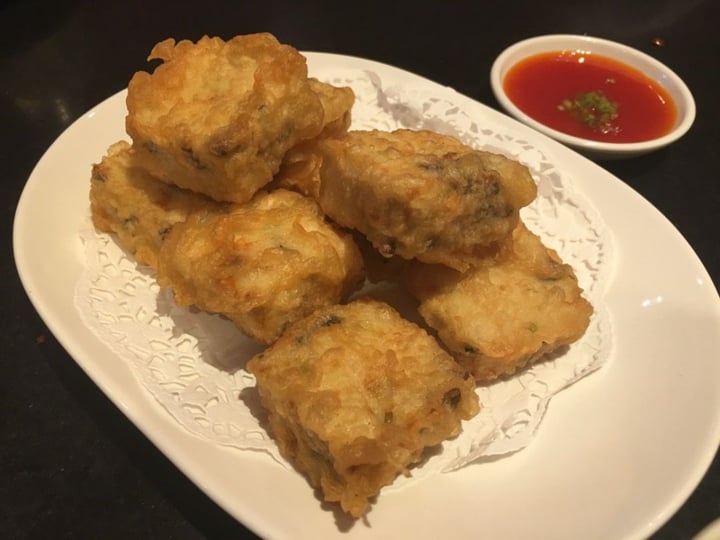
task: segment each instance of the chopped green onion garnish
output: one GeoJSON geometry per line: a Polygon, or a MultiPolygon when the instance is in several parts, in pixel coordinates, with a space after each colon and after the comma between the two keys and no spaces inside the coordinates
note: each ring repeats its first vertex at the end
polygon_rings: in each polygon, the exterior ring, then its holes
{"type": "Polygon", "coordinates": [[[567,112],[575,119],[594,130],[601,130],[605,132],[616,130],[612,125],[613,121],[618,118],[618,103],[609,100],[601,91],[592,91],[594,92],[580,93],[576,94],[572,99],[567,98],[562,100],[558,107],[559,110],[567,112]]]}

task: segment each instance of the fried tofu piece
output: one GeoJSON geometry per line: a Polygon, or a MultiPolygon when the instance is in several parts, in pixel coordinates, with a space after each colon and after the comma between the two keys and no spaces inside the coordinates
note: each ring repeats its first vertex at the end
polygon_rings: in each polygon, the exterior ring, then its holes
{"type": "Polygon", "coordinates": [[[115,234],[121,246],[133,255],[138,262],[157,268],[157,258],[164,238],[175,224],[185,221],[193,213],[200,210],[217,207],[218,203],[201,195],[163,183],[136,166],[134,154],[128,142],[121,141],[112,145],[99,163],[93,165],[90,190],[91,216],[96,230],[115,234]]]}
{"type": "Polygon", "coordinates": [[[172,288],[176,304],[183,306],[194,306],[205,311],[222,314],[233,321],[243,332],[261,342],[268,343],[275,341],[289,324],[309,314],[316,309],[343,301],[364,282],[364,274],[361,256],[349,234],[339,232],[325,220],[315,202],[299,194],[285,190],[278,190],[270,193],[262,191],[251,201],[243,205],[230,205],[227,211],[192,215],[185,223],[178,225],[169,233],[160,253],[158,279],[160,286],[172,288]]]}
{"type": "Polygon", "coordinates": [[[403,130],[390,132],[372,131],[351,131],[342,137],[323,140],[319,145],[322,160],[319,201],[323,211],[340,225],[362,232],[383,256],[397,255],[406,259],[416,258],[427,263],[440,263],[464,272],[485,254],[487,247],[508,237],[519,221],[519,211],[536,197],[536,186],[526,167],[501,155],[474,150],[452,137],[425,131],[403,130]]]}
{"type": "Polygon", "coordinates": [[[369,501],[400,474],[408,474],[409,467],[421,459],[424,450],[461,433],[461,420],[468,420],[480,411],[473,379],[421,328],[402,318],[387,304],[372,299],[361,299],[348,304],[321,309],[290,327],[275,344],[249,361],[248,368],[255,376],[261,402],[267,410],[271,432],[282,454],[321,491],[326,502],[339,502],[344,511],[357,518],[369,511],[369,501]]]}
{"type": "Polygon", "coordinates": [[[354,93],[350,87],[337,87],[320,81],[316,79],[310,79],[310,84],[319,97],[323,106],[324,116],[322,132],[317,137],[302,142],[288,151],[283,160],[280,170],[267,189],[284,188],[300,192],[317,200],[319,195],[321,159],[317,149],[317,143],[324,138],[340,136],[346,132],[351,123],[351,112],[355,99],[354,93]]]}
{"type": "Polygon", "coordinates": [[[204,37],[196,43],[184,40],[177,43],[172,39],[157,43],[148,59],[163,61],[152,73],[136,72],[128,85],[126,129],[133,141],[141,165],[160,180],[207,195],[215,200],[241,203],[246,202],[277,173],[285,153],[301,141],[318,135],[323,127],[323,107],[307,76],[306,59],[294,48],[279,43],[270,33],[260,33],[236,37],[226,42],[219,38],[204,37]]]}
{"type": "Polygon", "coordinates": [[[443,266],[415,264],[406,267],[406,284],[420,302],[419,311],[429,326],[436,330],[439,337],[460,363],[473,373],[477,381],[486,382],[510,374],[581,338],[587,329],[593,310],[591,305],[583,296],[572,268],[562,262],[557,253],[543,245],[540,238],[531,232],[522,223],[513,231],[512,243],[505,246],[482,264],[463,274],[443,266]]]}

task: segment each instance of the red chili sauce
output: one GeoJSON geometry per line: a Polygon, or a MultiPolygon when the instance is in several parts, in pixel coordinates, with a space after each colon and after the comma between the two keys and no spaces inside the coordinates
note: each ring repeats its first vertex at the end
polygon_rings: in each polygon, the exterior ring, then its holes
{"type": "Polygon", "coordinates": [[[677,108],[669,94],[658,84],[636,69],[604,56],[580,51],[558,51],[539,54],[520,61],[509,70],[503,82],[504,89],[510,100],[527,115],[551,128],[580,138],[613,143],[625,143],[645,141],[659,137],[671,131],[677,119],[677,108]]]}

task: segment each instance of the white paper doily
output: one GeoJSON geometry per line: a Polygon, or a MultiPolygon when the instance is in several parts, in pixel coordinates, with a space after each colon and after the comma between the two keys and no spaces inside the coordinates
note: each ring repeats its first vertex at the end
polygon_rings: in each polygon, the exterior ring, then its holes
{"type": "MultiPolygon", "coordinates": [[[[427,129],[456,136],[471,146],[501,153],[527,164],[538,184],[538,198],[521,213],[525,223],[572,266],[595,311],[586,335],[559,358],[537,364],[512,379],[477,388],[484,409],[464,426],[463,434],[448,442],[413,474],[413,480],[436,472],[453,470],[482,458],[513,453],[531,442],[553,395],[598,368],[608,359],[612,345],[611,325],[603,297],[612,266],[611,235],[592,205],[573,189],[573,183],[549,159],[540,148],[507,132],[505,127],[487,121],[479,126],[470,113],[457,103],[466,100],[442,87],[387,88],[373,72],[351,70],[315,75],[332,84],[351,86],[356,93],[352,129],[427,129]]],[[[152,270],[138,265],[115,242],[111,236],[93,231],[88,216],[88,228],[80,233],[86,253],[86,268],[76,286],[75,304],[87,326],[120,358],[128,363],[140,382],[180,425],[201,438],[243,450],[264,451],[285,466],[274,442],[260,425],[253,376],[244,370],[246,361],[263,348],[241,334],[233,324],[219,316],[176,307],[169,292],[159,290],[152,270]]],[[[412,480],[403,478],[393,486],[401,486],[412,480]]]]}

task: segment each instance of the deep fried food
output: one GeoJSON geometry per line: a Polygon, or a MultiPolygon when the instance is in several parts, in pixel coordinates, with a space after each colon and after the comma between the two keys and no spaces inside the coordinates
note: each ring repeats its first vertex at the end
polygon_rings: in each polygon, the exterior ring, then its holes
{"type": "Polygon", "coordinates": [[[193,305],[205,311],[223,314],[234,322],[243,332],[262,342],[271,343],[277,339],[287,325],[319,308],[340,302],[361,285],[364,275],[359,251],[348,234],[338,232],[326,222],[315,202],[296,193],[284,190],[278,190],[270,193],[261,191],[251,202],[241,205],[231,205],[228,211],[193,215],[184,223],[173,228],[161,249],[158,280],[161,286],[172,288],[176,303],[185,306],[193,305]]]}
{"type": "Polygon", "coordinates": [[[351,122],[351,111],[355,98],[354,93],[350,87],[336,87],[315,79],[310,79],[310,84],[319,97],[323,106],[324,116],[322,132],[315,138],[301,142],[286,153],[279,172],[267,189],[284,188],[300,192],[317,200],[319,194],[321,158],[317,150],[317,142],[323,138],[340,136],[346,132],[351,122]]]}
{"type": "Polygon", "coordinates": [[[90,194],[92,220],[97,229],[104,232],[115,233],[121,246],[132,254],[138,262],[156,268],[159,250],[164,238],[173,225],[186,220],[189,215],[198,210],[217,207],[218,203],[201,195],[160,182],[135,165],[134,153],[127,142],[121,141],[110,147],[100,163],[94,165],[92,170],[90,194]]]}
{"type": "Polygon", "coordinates": [[[280,188],[295,191],[316,200],[318,199],[320,182],[319,170],[322,162],[317,150],[316,140],[300,143],[288,151],[282,164],[280,170],[271,183],[264,188],[270,191],[280,188]]]}
{"type": "Polygon", "coordinates": [[[461,422],[474,416],[480,410],[472,378],[421,328],[403,319],[390,306],[374,300],[360,299],[347,305],[324,308],[292,326],[272,347],[250,360],[247,368],[255,375],[262,404],[267,409],[271,431],[283,455],[305,474],[313,486],[321,489],[326,501],[339,501],[342,509],[358,518],[368,510],[368,500],[420,459],[425,449],[461,432],[461,422]]]}
{"type": "Polygon", "coordinates": [[[197,42],[166,40],[154,46],[149,58],[164,61],[151,73],[139,72],[134,75],[128,87],[126,128],[132,139],[142,166],[161,180],[205,194],[219,201],[246,202],[277,173],[285,153],[302,140],[316,136],[323,127],[323,107],[307,76],[306,60],[296,49],[279,43],[270,33],[237,36],[226,43],[219,38],[204,37],[197,42]]]}
{"type": "Polygon", "coordinates": [[[311,87],[320,99],[323,109],[324,114],[323,119],[323,126],[321,136],[328,137],[338,136],[344,134],[350,126],[351,122],[351,113],[355,100],[355,95],[353,91],[350,87],[338,87],[331,84],[320,81],[315,78],[310,78],[309,81],[311,87]]]}
{"type": "Polygon", "coordinates": [[[439,263],[464,271],[482,257],[488,246],[507,238],[518,222],[520,208],[530,203],[536,195],[536,186],[526,167],[501,155],[474,150],[451,137],[426,131],[397,130],[393,132],[367,131],[350,131],[343,137],[323,140],[319,145],[322,158],[319,202],[326,214],[338,223],[362,232],[384,256],[396,255],[408,259],[416,258],[426,263],[439,263]]]}
{"type": "Polygon", "coordinates": [[[513,242],[464,275],[444,266],[413,264],[406,269],[407,286],[420,301],[419,310],[428,325],[437,330],[439,337],[461,364],[471,371],[478,381],[490,381],[502,375],[507,375],[580,338],[588,327],[593,308],[583,296],[572,268],[562,262],[556,252],[545,247],[539,238],[521,223],[513,233],[513,242]]]}

